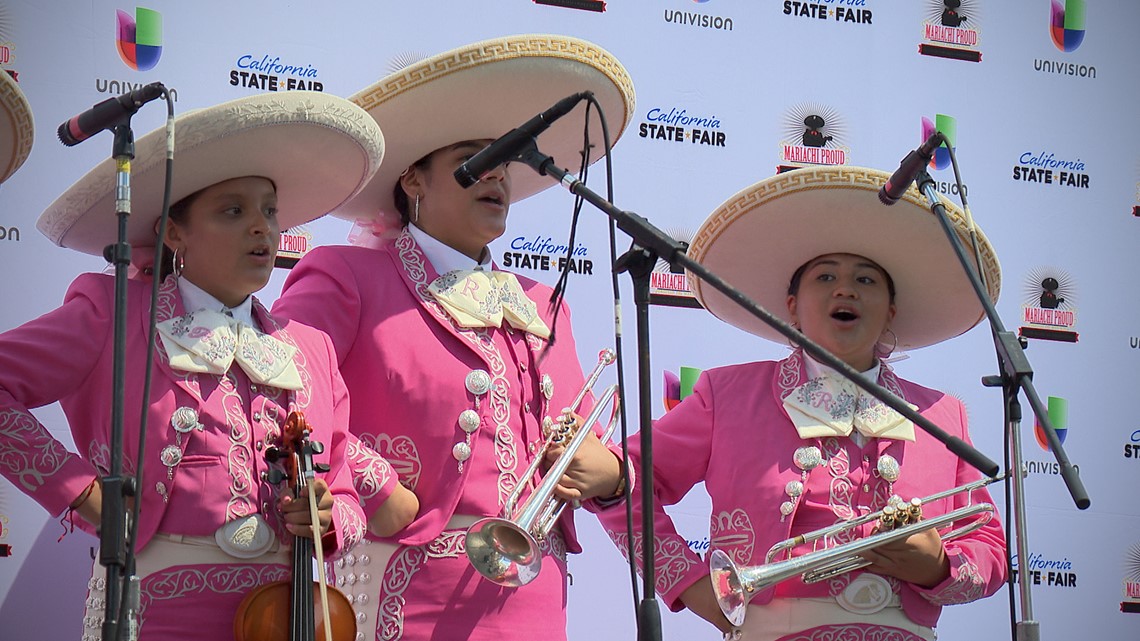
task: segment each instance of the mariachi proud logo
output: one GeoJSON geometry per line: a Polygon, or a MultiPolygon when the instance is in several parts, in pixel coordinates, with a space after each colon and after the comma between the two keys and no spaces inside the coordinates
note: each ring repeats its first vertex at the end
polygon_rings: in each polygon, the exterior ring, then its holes
{"type": "Polygon", "coordinates": [[[1022,325],[1019,331],[1021,337],[1064,342],[1078,342],[1078,333],[1074,330],[1077,319],[1075,293],[1071,277],[1061,270],[1050,268],[1041,268],[1028,273],[1025,282],[1025,298],[1022,307],[1022,325]]]}
{"type": "Polygon", "coordinates": [[[1120,611],[1126,613],[1140,613],[1140,543],[1136,543],[1127,551],[1124,565],[1125,573],[1123,580],[1123,595],[1124,599],[1120,604],[1120,611]]]}
{"type": "Polygon", "coordinates": [[[120,57],[125,64],[136,71],[147,71],[154,68],[159,62],[162,52],[162,35],[163,27],[162,16],[159,12],[138,6],[134,17],[122,10],[117,10],[117,31],[116,44],[120,57]]]}
{"type": "MultiPolygon", "coordinates": [[[[684,270],[673,267],[663,259],[658,259],[650,276],[650,304],[677,307],[700,308],[700,304],[693,293],[684,270]]],[[[687,228],[671,228],[664,231],[686,248],[694,236],[694,231],[687,228]]]]}
{"type": "Polygon", "coordinates": [[[805,103],[791,107],[785,114],[783,125],[783,139],[780,143],[781,166],[777,168],[780,172],[807,166],[829,166],[847,164],[850,149],[845,145],[846,129],[843,117],[834,109],[818,103],[805,103]]]}
{"type": "Polygon", "coordinates": [[[923,41],[919,46],[919,53],[923,55],[975,62],[980,62],[982,55],[979,48],[980,36],[979,0],[926,0],[927,14],[923,21],[923,41]]]}

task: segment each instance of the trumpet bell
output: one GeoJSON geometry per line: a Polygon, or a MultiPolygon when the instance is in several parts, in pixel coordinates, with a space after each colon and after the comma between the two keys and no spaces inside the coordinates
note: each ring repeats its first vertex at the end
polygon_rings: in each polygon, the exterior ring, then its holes
{"type": "Polygon", "coordinates": [[[747,605],[751,597],[742,583],[739,569],[729,556],[721,550],[713,550],[710,556],[710,569],[714,592],[719,606],[726,617],[735,626],[739,626],[744,622],[747,605]]]}
{"type": "Polygon", "coordinates": [[[467,556],[472,566],[485,578],[497,584],[509,587],[519,587],[528,583],[538,576],[542,563],[542,554],[536,539],[509,520],[500,518],[490,517],[479,520],[468,529],[465,540],[467,556]]]}

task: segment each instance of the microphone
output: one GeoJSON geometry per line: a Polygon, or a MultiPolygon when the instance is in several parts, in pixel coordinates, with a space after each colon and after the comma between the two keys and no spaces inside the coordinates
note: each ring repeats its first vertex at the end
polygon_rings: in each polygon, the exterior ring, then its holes
{"type": "Polygon", "coordinates": [[[458,167],[453,174],[458,183],[464,188],[468,188],[478,182],[482,176],[500,165],[517,157],[526,143],[544,131],[556,120],[571,111],[578,102],[590,96],[592,92],[580,92],[567,97],[559,101],[555,105],[499,138],[458,167]]]}
{"type": "Polygon", "coordinates": [[[936,130],[919,148],[910,152],[901,162],[899,167],[880,190],[878,196],[880,201],[885,205],[893,205],[900,199],[920,172],[931,160],[935,151],[946,139],[942,133],[936,130]]]}
{"type": "Polygon", "coordinates": [[[91,108],[61,124],[56,132],[60,140],[65,146],[75,146],[92,136],[118,124],[125,118],[134,114],[145,104],[163,95],[164,85],[159,82],[154,82],[119,96],[113,97],[96,104],[91,108]]]}

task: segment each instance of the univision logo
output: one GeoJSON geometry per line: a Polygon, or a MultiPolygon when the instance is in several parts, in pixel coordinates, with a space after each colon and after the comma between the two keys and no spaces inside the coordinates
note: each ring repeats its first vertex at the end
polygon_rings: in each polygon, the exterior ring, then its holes
{"type": "Polygon", "coordinates": [[[946,138],[946,143],[936,149],[930,163],[932,169],[943,169],[951,165],[950,151],[947,146],[956,149],[957,127],[956,118],[942,114],[937,114],[933,121],[925,117],[922,118],[921,142],[925,142],[936,130],[941,132],[946,138]]]}
{"type": "Polygon", "coordinates": [[[1073,52],[1082,44],[1085,33],[1086,11],[1085,0],[1064,0],[1064,4],[1058,0],[1051,1],[1050,35],[1056,47],[1063,52],[1073,52]]]}
{"type": "Polygon", "coordinates": [[[117,32],[116,45],[121,59],[128,66],[137,71],[146,71],[154,68],[159,61],[162,51],[162,16],[158,11],[136,6],[134,17],[122,10],[117,10],[117,32]]]}

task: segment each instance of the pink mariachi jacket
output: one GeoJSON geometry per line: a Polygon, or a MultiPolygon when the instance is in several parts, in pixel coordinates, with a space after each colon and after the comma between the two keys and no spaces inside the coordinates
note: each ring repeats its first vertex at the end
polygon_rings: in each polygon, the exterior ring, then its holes
{"type": "MultiPolygon", "coordinates": [[[[789,537],[795,512],[781,521],[780,505],[789,499],[784,490],[789,482],[801,480],[801,472],[792,459],[797,447],[820,444],[826,458],[830,439],[801,439],[783,407],[782,399],[807,379],[800,350],[781,362],[766,361],[712,369],[703,373],[690,396],[655,423],[653,435],[655,511],[654,529],[657,590],[674,611],[683,608],[680,597],[684,590],[709,573],[708,563],[689,548],[661,507],[678,502],[696,483],[704,481],[712,502],[710,540],[712,548],[724,550],[736,563],[746,566],[763,564],[769,548],[789,537]]],[[[1006,577],[1005,540],[996,517],[974,533],[944,543],[952,571],[944,583],[927,589],[889,579],[898,589],[906,616],[920,625],[935,626],[943,605],[969,602],[995,593],[1006,577]]],[[[981,474],[948,452],[942,444],[916,426],[916,442],[879,439],[879,452],[892,455],[903,469],[892,491],[907,500],[944,491],[979,479],[981,474]]],[[[921,414],[952,435],[969,442],[964,409],[958,399],[898,378],[883,364],[878,382],[916,406],[921,414]]],[[[609,509],[599,515],[609,535],[625,554],[627,540],[624,509],[609,509]]],[[[928,518],[967,505],[964,495],[924,505],[923,514],[928,518]]],[[[761,604],[772,601],[774,588],[761,591],[751,602],[761,604]]],[[[805,485],[811,491],[813,475],[828,474],[826,464],[815,468],[805,485]]],[[[985,489],[974,492],[974,502],[993,502],[985,489]]],[[[640,523],[640,497],[634,497],[635,523],[640,523]]],[[[631,460],[639,461],[640,445],[632,445],[631,460]]],[[[641,549],[641,532],[635,532],[635,549],[641,549]]],[[[850,579],[841,577],[840,589],[850,579]]]]}
{"type": "MultiPolygon", "coordinates": [[[[228,500],[235,491],[255,505],[273,505],[279,489],[260,481],[260,474],[268,467],[261,452],[253,451],[253,443],[276,434],[290,411],[302,410],[314,431],[311,439],[326,446],[314,461],[331,466],[324,477],[334,495],[333,530],[325,541],[345,551],[364,535],[364,518],[343,461],[350,439],[347,429],[349,402],[328,337],[299,323],[279,322],[255,301],[254,314],[264,332],[297,348],[294,361],[306,387],[296,392],[258,385],[250,389],[250,407],[232,408],[234,394],[221,393],[222,377],[171,370],[163,349],[155,354],[146,434],[139,531],[140,550],[152,538],[166,515],[167,500],[180,492],[207,491],[211,513],[194,515],[194,519],[209,519],[220,524],[235,516],[228,500]],[[243,490],[230,487],[225,462],[187,467],[185,460],[168,471],[161,458],[162,450],[178,442],[171,418],[178,408],[191,408],[205,427],[248,434],[244,463],[231,458],[230,467],[240,470],[238,482],[248,481],[243,490]],[[205,484],[221,476],[225,485],[205,484]]],[[[110,464],[109,452],[113,346],[114,280],[108,275],[83,274],[73,282],[61,307],[0,336],[0,472],[55,516],[65,511],[95,477],[105,474],[110,464]],[[69,452],[28,410],[59,400],[80,453],[69,452]]],[[[151,284],[145,280],[130,280],[128,296],[127,344],[124,416],[124,472],[133,474],[138,448],[138,421],[142,395],[151,284]]],[[[158,322],[185,314],[175,281],[169,278],[160,288],[158,322]]],[[[266,519],[285,537],[275,510],[270,506],[266,519]]]]}
{"type": "MultiPolygon", "coordinates": [[[[354,403],[350,430],[392,464],[401,479],[419,498],[420,510],[416,520],[393,538],[400,544],[412,546],[432,542],[444,529],[464,494],[478,493],[486,503],[500,506],[531,460],[528,445],[517,440],[498,452],[480,451],[480,439],[471,442],[471,458],[497,456],[501,463],[498,484],[469,483],[471,464],[459,471],[451,449],[466,436],[456,420],[463,411],[473,408],[470,394],[464,388],[465,377],[474,369],[486,370],[511,400],[518,400],[519,373],[509,371],[489,331],[459,328],[426,290],[438,275],[407,230],[378,249],[351,246],[319,247],[304,257],[292,272],[273,311],[321,329],[331,337],[354,403]]],[[[548,406],[554,413],[570,403],[585,382],[571,333],[563,329],[542,363],[542,373],[531,370],[521,375],[528,385],[536,384],[540,373],[549,374],[555,385],[548,406]]],[[[515,411],[492,393],[477,408],[482,426],[494,426],[515,411]]],[[[552,322],[544,303],[551,289],[521,276],[520,285],[538,305],[538,311],[548,325],[552,322]]],[[[569,552],[580,552],[568,509],[560,521],[569,552]]],[[[527,334],[527,343],[532,355],[541,352],[547,341],[527,334]]],[[[369,498],[367,489],[358,487],[368,515],[380,502],[369,498]]],[[[568,311],[564,308],[559,328],[569,327],[568,311]]],[[[590,408],[588,402],[579,411],[584,416],[590,408]]]]}

